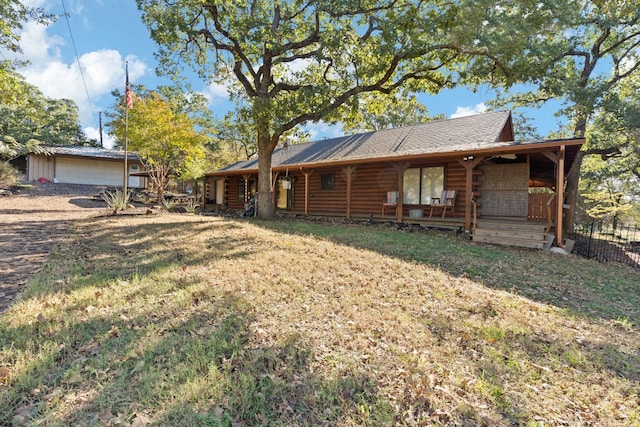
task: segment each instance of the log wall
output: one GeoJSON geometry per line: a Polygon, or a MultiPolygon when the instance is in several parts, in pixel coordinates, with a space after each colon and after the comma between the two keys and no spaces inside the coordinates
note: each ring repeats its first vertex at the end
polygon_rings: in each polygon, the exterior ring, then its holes
{"type": "MultiPolygon", "coordinates": [[[[387,191],[398,191],[398,170],[401,170],[401,165],[389,163],[359,165],[352,170],[351,193],[351,215],[380,215],[383,201],[385,201],[387,191]]],[[[308,202],[309,214],[314,215],[328,214],[346,216],[347,210],[347,170],[343,167],[328,167],[309,170],[309,193],[308,202]],[[334,174],[334,189],[321,189],[321,177],[325,174],[334,174]]],[[[450,162],[405,164],[405,167],[411,168],[441,166],[445,166],[445,189],[456,191],[455,217],[464,217],[465,186],[466,178],[464,167],[457,161],[450,162]]],[[[304,212],[305,204],[305,173],[300,170],[289,170],[287,176],[293,182],[290,195],[289,210],[293,212],[304,212]]],[[[243,203],[238,200],[238,186],[242,176],[230,176],[225,186],[225,200],[229,209],[243,209],[243,203]]],[[[403,216],[408,217],[410,209],[423,208],[428,216],[428,205],[403,205],[403,216]]],[[[281,188],[276,188],[275,201],[281,188]]]]}

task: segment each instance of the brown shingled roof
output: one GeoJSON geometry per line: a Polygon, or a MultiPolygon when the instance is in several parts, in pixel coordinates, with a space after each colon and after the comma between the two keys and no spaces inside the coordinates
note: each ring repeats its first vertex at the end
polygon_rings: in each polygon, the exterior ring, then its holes
{"type": "MultiPolygon", "coordinates": [[[[500,137],[505,127],[512,119],[509,111],[493,112],[388,129],[294,145],[274,151],[272,161],[273,167],[366,160],[366,159],[387,158],[426,154],[447,153],[484,149],[515,144],[511,141],[501,141],[500,137]]],[[[254,170],[258,169],[258,159],[235,163],[217,172],[229,171],[254,170]]]]}

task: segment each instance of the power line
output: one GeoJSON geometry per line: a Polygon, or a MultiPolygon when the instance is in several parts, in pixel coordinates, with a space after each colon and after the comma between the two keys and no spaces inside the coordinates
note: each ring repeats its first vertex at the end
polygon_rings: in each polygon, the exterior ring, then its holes
{"type": "Polygon", "coordinates": [[[70,36],[76,59],[80,73],[87,97],[91,113],[92,118],[96,117],[95,116],[90,95],[88,89],[84,75],[84,73],[80,61],[72,31],[70,24],[69,18],[69,14],[67,12],[64,0],[61,0],[62,5],[70,36]]]}

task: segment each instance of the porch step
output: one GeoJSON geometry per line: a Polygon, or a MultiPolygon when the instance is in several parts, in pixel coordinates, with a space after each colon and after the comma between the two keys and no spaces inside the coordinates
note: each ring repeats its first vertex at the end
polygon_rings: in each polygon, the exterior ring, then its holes
{"type": "Polygon", "coordinates": [[[533,231],[537,233],[542,232],[546,229],[548,224],[545,222],[530,222],[524,221],[502,220],[504,221],[496,220],[491,220],[479,219],[477,223],[477,228],[483,228],[503,230],[526,230],[533,231]]]}
{"type": "Polygon", "coordinates": [[[502,238],[520,240],[545,241],[546,237],[544,233],[544,228],[538,231],[524,228],[516,229],[501,229],[477,228],[475,234],[477,236],[502,238]]]}
{"type": "Polygon", "coordinates": [[[545,242],[543,241],[532,240],[514,239],[501,237],[483,236],[479,236],[476,234],[473,238],[474,242],[493,244],[511,246],[518,247],[539,249],[543,249],[545,242]]]}
{"type": "Polygon", "coordinates": [[[493,218],[495,219],[484,219],[478,222],[477,227],[474,233],[473,240],[480,243],[496,244],[510,246],[529,248],[543,249],[547,241],[546,224],[533,222],[528,222],[524,220],[502,219],[493,218]]]}

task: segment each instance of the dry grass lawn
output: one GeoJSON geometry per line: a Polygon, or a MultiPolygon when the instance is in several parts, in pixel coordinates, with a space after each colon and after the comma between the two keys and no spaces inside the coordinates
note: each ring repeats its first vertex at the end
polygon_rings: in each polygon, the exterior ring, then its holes
{"type": "Polygon", "coordinates": [[[382,227],[290,221],[263,222],[187,215],[166,214],[157,216],[122,216],[83,220],[40,273],[31,280],[25,294],[0,321],[0,425],[161,425],[166,426],[333,425],[528,425],[640,426],[640,273],[629,268],[535,251],[521,251],[474,244],[452,234],[428,231],[402,232],[382,227]]]}

